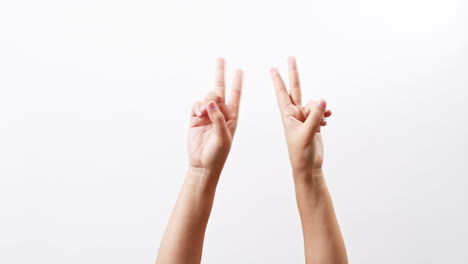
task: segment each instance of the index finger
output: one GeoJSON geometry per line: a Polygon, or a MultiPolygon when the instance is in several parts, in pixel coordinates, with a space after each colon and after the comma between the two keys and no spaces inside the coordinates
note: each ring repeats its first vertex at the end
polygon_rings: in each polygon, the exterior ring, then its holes
{"type": "Polygon", "coordinates": [[[277,69],[273,67],[270,71],[271,75],[275,88],[278,105],[281,111],[283,111],[287,106],[291,104],[291,100],[284,83],[277,69]]]}
{"type": "Polygon", "coordinates": [[[224,103],[225,97],[225,62],[223,58],[218,58],[216,64],[215,83],[215,91],[216,93],[222,100],[224,103]]]}

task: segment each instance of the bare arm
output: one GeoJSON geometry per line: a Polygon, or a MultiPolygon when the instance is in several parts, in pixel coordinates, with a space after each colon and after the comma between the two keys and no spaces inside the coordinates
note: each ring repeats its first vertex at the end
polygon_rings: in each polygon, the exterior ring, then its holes
{"type": "Polygon", "coordinates": [[[213,178],[213,182],[220,174],[209,174],[203,175],[205,172],[194,169],[190,169],[187,173],[186,178],[180,192],[162,241],[160,247],[157,262],[159,264],[168,263],[200,263],[202,255],[203,244],[207,223],[210,215],[215,193],[216,186],[211,186],[215,183],[206,185],[196,178],[213,178]]]}
{"type": "Polygon", "coordinates": [[[172,214],[161,242],[156,264],[185,264],[200,263],[202,256],[203,244],[206,228],[211,211],[217,184],[229,152],[234,134],[236,129],[242,81],[242,72],[237,69],[228,104],[225,100],[224,60],[218,59],[216,70],[216,86],[214,91],[208,93],[202,102],[196,101],[193,106],[191,117],[188,141],[189,167],[185,180],[180,192],[172,214]]]}
{"type": "Polygon", "coordinates": [[[343,239],[340,230],[335,214],[331,198],[324,180],[322,167],[323,159],[323,145],[320,130],[321,126],[326,126],[325,117],[331,116],[331,111],[326,109],[326,102],[322,100],[309,102],[303,106],[298,72],[295,58],[289,57],[289,73],[290,87],[289,94],[277,69],[273,68],[271,72],[280,109],[294,178],[296,197],[302,224],[306,264],[317,263],[324,264],[329,263],[338,264],[347,263],[347,257],[343,239]]]}
{"type": "Polygon", "coordinates": [[[306,263],[348,263],[345,246],[335,214],[330,194],[323,178],[323,174],[322,170],[315,170],[310,174],[303,176],[314,180],[301,180],[302,176],[295,175],[294,177],[299,178],[295,183],[296,197],[302,224],[306,259],[306,263]]]}

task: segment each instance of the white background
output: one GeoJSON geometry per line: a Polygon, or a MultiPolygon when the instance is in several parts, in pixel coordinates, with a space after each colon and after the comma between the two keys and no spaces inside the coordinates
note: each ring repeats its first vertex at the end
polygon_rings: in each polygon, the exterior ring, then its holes
{"type": "Polygon", "coordinates": [[[0,263],[153,263],[165,227],[187,167],[186,138],[191,103],[213,88],[213,69],[217,55],[226,58],[229,78],[237,66],[245,70],[245,79],[240,121],[232,150],[221,179],[206,236],[203,263],[303,263],[302,236],[281,124],[268,71],[275,65],[285,74],[287,56],[296,55],[299,64],[305,101],[324,97],[334,113],[324,131],[326,179],[333,197],[351,263],[466,263],[468,256],[468,193],[468,127],[467,123],[468,105],[468,4],[465,0],[315,1],[58,1],[32,1],[5,0],[0,3],[0,263]]]}

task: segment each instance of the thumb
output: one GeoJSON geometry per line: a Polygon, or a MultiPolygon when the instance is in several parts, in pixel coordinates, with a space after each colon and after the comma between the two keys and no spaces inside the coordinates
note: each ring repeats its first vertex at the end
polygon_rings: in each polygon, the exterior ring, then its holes
{"type": "Polygon", "coordinates": [[[307,118],[304,123],[309,129],[309,130],[314,132],[314,133],[319,131],[320,125],[326,109],[326,101],[322,99],[319,100],[319,101],[308,108],[310,111],[309,116],[308,114],[307,118]]]}
{"type": "Polygon", "coordinates": [[[209,118],[211,121],[213,125],[215,132],[218,136],[224,136],[228,135],[228,130],[226,122],[223,114],[220,110],[218,106],[214,101],[210,101],[207,106],[207,110],[209,118]]]}

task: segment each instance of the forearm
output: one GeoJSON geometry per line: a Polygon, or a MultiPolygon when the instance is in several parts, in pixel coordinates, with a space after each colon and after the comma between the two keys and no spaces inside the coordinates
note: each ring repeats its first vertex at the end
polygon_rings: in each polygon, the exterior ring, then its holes
{"type": "Polygon", "coordinates": [[[156,264],[195,263],[200,263],[201,259],[205,232],[207,224],[211,211],[216,187],[220,172],[210,172],[200,169],[195,169],[191,167],[188,171],[164,235],[160,247],[156,264]]]}
{"type": "Polygon", "coordinates": [[[347,257],[344,243],[334,210],[332,201],[328,189],[324,180],[322,169],[317,169],[311,172],[294,172],[296,197],[301,220],[304,238],[304,244],[306,259],[306,263],[311,264],[319,263],[323,264],[328,263],[338,264],[347,263],[347,257]]]}

